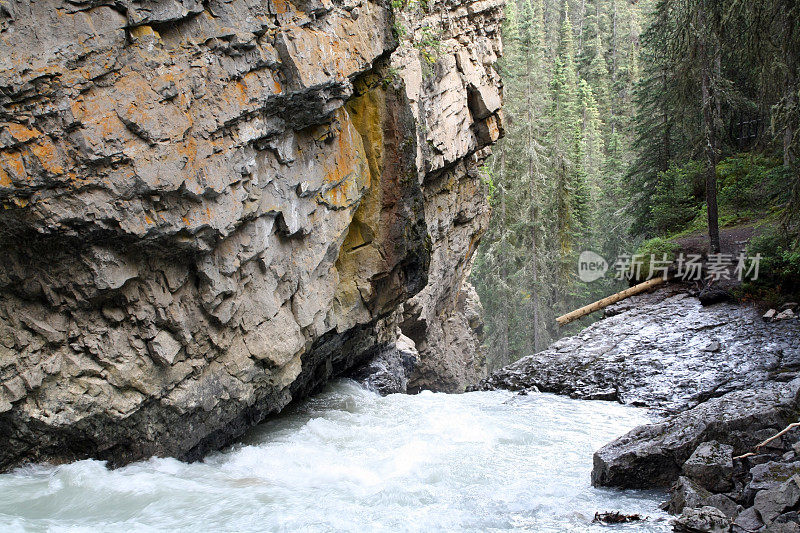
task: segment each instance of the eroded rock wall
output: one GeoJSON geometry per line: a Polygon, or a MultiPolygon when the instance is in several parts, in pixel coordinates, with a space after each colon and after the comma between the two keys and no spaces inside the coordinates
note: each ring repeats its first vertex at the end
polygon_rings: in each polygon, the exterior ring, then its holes
{"type": "Polygon", "coordinates": [[[227,443],[284,405],[394,343],[401,328],[417,343],[420,354],[418,386],[456,391],[481,372],[473,333],[480,328],[463,313],[470,292],[463,282],[488,216],[477,167],[500,132],[499,81],[491,66],[499,54],[500,2],[438,2],[393,13],[389,5],[361,0],[288,2],[276,0],[110,2],[45,0],[0,3],[0,354],[0,470],[28,461],[98,457],[119,464],[156,454],[192,459],[227,443]],[[437,32],[434,53],[426,48],[432,30],[437,32]],[[398,39],[398,21],[407,29],[398,39]]]}

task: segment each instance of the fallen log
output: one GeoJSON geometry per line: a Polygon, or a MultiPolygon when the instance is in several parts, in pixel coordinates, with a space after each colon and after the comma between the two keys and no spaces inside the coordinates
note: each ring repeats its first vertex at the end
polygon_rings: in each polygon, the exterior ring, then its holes
{"type": "Polygon", "coordinates": [[[632,296],[646,291],[667,281],[662,277],[654,278],[629,288],[590,304],[556,318],[557,323],[561,326],[565,325],[575,320],[632,296]]]}

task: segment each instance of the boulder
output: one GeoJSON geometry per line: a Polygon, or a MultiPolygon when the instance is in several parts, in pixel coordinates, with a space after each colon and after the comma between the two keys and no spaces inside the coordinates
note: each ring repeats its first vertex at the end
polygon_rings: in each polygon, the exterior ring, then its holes
{"type": "Polygon", "coordinates": [[[716,441],[701,443],[683,465],[683,474],[696,481],[711,492],[725,492],[734,487],[732,478],[733,472],[733,446],[722,444],[716,441]]]}
{"type": "Polygon", "coordinates": [[[682,513],[685,508],[699,508],[705,506],[712,494],[707,490],[688,477],[681,476],[673,486],[670,491],[670,499],[667,503],[666,509],[671,514],[678,515],[682,513]]]}
{"type": "Polygon", "coordinates": [[[763,528],[764,524],[758,511],[754,508],[749,508],[739,514],[732,524],[732,531],[735,533],[752,533],[760,530],[763,528]]]}
{"type": "Polygon", "coordinates": [[[708,506],[700,508],[686,508],[679,518],[674,519],[672,523],[675,532],[684,533],[727,533],[730,528],[731,521],[723,512],[716,508],[708,506]]]}
{"type": "Polygon", "coordinates": [[[731,294],[726,290],[718,288],[706,288],[699,293],[698,298],[703,306],[706,306],[727,301],[731,299],[731,294]]]}
{"type": "Polygon", "coordinates": [[[772,522],[779,516],[788,511],[794,510],[800,502],[800,475],[794,474],[790,479],[776,487],[760,491],[755,495],[753,507],[758,511],[765,522],[772,522]]]}
{"type": "Polygon", "coordinates": [[[755,491],[761,491],[771,489],[777,487],[785,481],[800,473],[800,462],[789,462],[771,461],[755,465],[750,469],[751,479],[748,485],[748,489],[755,491]]]}
{"type": "MultiPolygon", "coordinates": [[[[527,356],[493,373],[475,388],[487,390],[496,389],[521,390],[536,387],[540,390],[585,399],[603,399],[652,408],[670,414],[692,408],[705,401],[738,389],[760,389],[762,384],[775,378],[775,369],[781,366],[800,366],[800,329],[788,322],[765,323],[757,309],[728,302],[706,308],[688,295],[683,285],[669,284],[652,293],[637,295],[608,308],[608,317],[595,323],[572,337],[563,337],[541,352],[527,356]]],[[[792,373],[782,371],[781,380],[791,379],[792,373]]]]}
{"type": "Polygon", "coordinates": [[[381,348],[373,358],[350,374],[351,378],[357,381],[369,389],[384,395],[395,393],[406,393],[409,379],[414,368],[419,359],[419,354],[412,340],[401,335],[394,345],[389,345],[381,348]]]}
{"type": "Polygon", "coordinates": [[[759,389],[734,391],[717,398],[710,399],[694,408],[667,418],[661,422],[638,427],[608,444],[595,453],[592,481],[595,486],[614,486],[628,488],[649,488],[655,486],[668,486],[677,480],[684,464],[700,444],[714,440],[732,446],[735,454],[747,452],[759,442],[754,434],[759,430],[768,429],[774,433],[785,427],[794,417],[798,407],[797,400],[800,378],[787,383],[769,382],[759,389]]]}

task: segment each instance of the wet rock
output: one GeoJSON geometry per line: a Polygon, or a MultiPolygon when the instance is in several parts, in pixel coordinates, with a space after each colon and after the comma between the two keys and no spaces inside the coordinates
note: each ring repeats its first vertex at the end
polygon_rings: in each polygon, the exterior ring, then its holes
{"type": "Polygon", "coordinates": [[[683,473],[699,483],[712,492],[724,492],[733,488],[732,476],[733,472],[733,447],[714,441],[701,443],[683,465],[683,473]]]}
{"type": "Polygon", "coordinates": [[[726,290],[718,288],[706,288],[701,290],[698,296],[699,301],[703,306],[707,306],[727,301],[731,299],[731,294],[726,290]]]}
{"type": "Polygon", "coordinates": [[[764,525],[760,515],[757,510],[753,508],[749,508],[739,514],[732,524],[732,531],[735,533],[750,533],[760,531],[764,525]]]}
{"type": "Polygon", "coordinates": [[[730,528],[730,519],[718,509],[708,506],[700,508],[688,508],[677,518],[672,521],[674,531],[682,533],[727,533],[730,528]]]}
{"type": "Polygon", "coordinates": [[[793,522],[786,522],[780,523],[774,522],[768,526],[764,529],[764,533],[800,533],[800,524],[793,522]]]}
{"type": "Polygon", "coordinates": [[[753,507],[757,510],[762,518],[766,522],[772,522],[780,515],[796,507],[800,501],[800,475],[795,474],[787,481],[776,487],[760,491],[755,496],[753,507]]]}
{"type": "Polygon", "coordinates": [[[351,373],[350,377],[362,384],[367,388],[383,395],[407,392],[408,381],[419,358],[419,354],[413,342],[407,337],[400,335],[394,345],[383,347],[379,350],[378,354],[368,362],[351,373]]]}
{"type": "Polygon", "coordinates": [[[526,357],[494,373],[480,383],[478,388],[519,390],[535,386],[541,390],[581,398],[609,399],[628,404],[643,405],[668,413],[682,411],[732,391],[759,387],[763,383],[786,376],[790,380],[794,375],[776,370],[796,368],[800,363],[800,330],[786,322],[764,323],[756,309],[727,302],[706,308],[684,292],[683,285],[673,285],[651,293],[630,298],[611,308],[611,316],[595,323],[574,336],[562,338],[540,353],[526,357]]]}
{"type": "Polygon", "coordinates": [[[734,454],[744,453],[760,441],[753,434],[765,428],[775,433],[786,426],[798,409],[798,391],[800,387],[800,379],[788,383],[768,382],[761,389],[737,391],[712,399],[684,412],[668,417],[662,422],[638,427],[627,434],[608,444],[595,453],[592,480],[593,484],[631,488],[644,488],[656,486],[668,486],[677,480],[684,463],[701,443],[713,440],[733,446],[734,454]]]}
{"type": "Polygon", "coordinates": [[[775,461],[771,461],[753,466],[750,471],[751,476],[751,480],[748,485],[749,489],[755,491],[761,491],[775,488],[787,480],[800,473],[800,462],[792,462],[788,463],[775,461]]]}
{"type": "Polygon", "coordinates": [[[670,491],[670,499],[667,503],[666,508],[671,514],[681,514],[685,508],[698,508],[703,507],[712,495],[708,490],[704,488],[688,477],[681,476],[673,486],[670,491]]]}

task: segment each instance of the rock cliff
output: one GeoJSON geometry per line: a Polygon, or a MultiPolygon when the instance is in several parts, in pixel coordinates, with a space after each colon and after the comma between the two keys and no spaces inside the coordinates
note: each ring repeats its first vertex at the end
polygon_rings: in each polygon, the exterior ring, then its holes
{"type": "Polygon", "coordinates": [[[475,294],[464,280],[489,215],[477,169],[501,131],[500,82],[492,66],[500,54],[500,0],[441,0],[402,6],[364,0],[72,0],[0,1],[0,367],[0,471],[28,461],[97,457],[118,465],[155,454],[192,460],[225,444],[298,397],[393,345],[401,331],[415,343],[418,353],[409,387],[456,391],[481,377],[475,294]]]}

